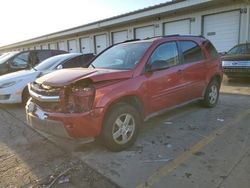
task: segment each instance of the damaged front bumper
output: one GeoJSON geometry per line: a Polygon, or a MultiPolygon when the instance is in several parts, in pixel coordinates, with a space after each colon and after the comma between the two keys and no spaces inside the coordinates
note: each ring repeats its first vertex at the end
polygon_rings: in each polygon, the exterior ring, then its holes
{"type": "Polygon", "coordinates": [[[103,108],[96,109],[89,112],[77,113],[58,113],[46,112],[44,111],[30,99],[26,105],[26,117],[28,125],[38,131],[38,132],[47,134],[58,137],[76,140],[80,140],[85,139],[87,143],[88,139],[89,140],[93,141],[93,138],[99,135],[101,131],[102,125],[102,120],[104,116],[103,108]]]}

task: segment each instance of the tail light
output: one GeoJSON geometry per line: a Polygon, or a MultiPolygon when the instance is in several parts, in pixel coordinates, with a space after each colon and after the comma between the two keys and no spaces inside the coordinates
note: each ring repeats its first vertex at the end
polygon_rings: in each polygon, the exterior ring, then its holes
{"type": "Polygon", "coordinates": [[[91,110],[91,109],[93,105],[95,93],[95,88],[90,86],[88,87],[83,87],[85,88],[80,87],[76,87],[72,88],[71,92],[69,93],[67,103],[66,105],[67,111],[72,113],[75,112],[85,112],[91,110]]]}

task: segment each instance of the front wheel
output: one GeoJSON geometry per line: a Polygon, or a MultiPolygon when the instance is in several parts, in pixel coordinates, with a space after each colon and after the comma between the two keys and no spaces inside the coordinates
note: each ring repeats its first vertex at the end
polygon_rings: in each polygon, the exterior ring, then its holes
{"type": "Polygon", "coordinates": [[[203,104],[207,107],[211,108],[215,106],[216,106],[217,102],[218,102],[219,94],[219,83],[215,80],[213,81],[212,81],[208,84],[205,94],[203,101],[203,104]]]}
{"type": "Polygon", "coordinates": [[[123,103],[119,103],[119,104],[114,105],[110,110],[105,120],[103,130],[103,136],[104,142],[107,148],[112,151],[119,151],[123,150],[132,145],[135,141],[137,137],[139,130],[140,119],[138,111],[133,107],[127,104],[123,103]]]}

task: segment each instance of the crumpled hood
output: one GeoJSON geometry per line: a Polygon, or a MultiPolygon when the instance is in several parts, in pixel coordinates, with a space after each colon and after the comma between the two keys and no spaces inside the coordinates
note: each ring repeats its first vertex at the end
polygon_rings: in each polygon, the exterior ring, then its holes
{"type": "Polygon", "coordinates": [[[3,83],[5,83],[13,81],[18,81],[22,79],[25,79],[29,77],[35,77],[39,75],[41,73],[38,71],[36,71],[32,69],[30,70],[23,70],[7,74],[0,76],[0,84],[3,83]]]}
{"type": "Polygon", "coordinates": [[[43,84],[55,87],[60,87],[69,85],[79,80],[86,79],[86,78],[90,79],[94,82],[106,81],[109,80],[126,79],[131,78],[133,74],[133,72],[129,70],[121,70],[101,69],[80,68],[75,68],[73,69],[64,69],[58,70],[52,73],[50,73],[37,79],[36,82],[39,84],[43,84]]]}

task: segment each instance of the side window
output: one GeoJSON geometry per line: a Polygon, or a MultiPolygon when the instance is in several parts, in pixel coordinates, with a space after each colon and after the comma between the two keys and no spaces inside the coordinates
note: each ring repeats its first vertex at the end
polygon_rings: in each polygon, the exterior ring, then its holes
{"type": "Polygon", "coordinates": [[[62,65],[63,68],[70,68],[81,67],[81,58],[79,57],[77,57],[72,59],[68,61],[67,61],[64,63],[62,65]]]}
{"type": "Polygon", "coordinates": [[[40,62],[50,57],[51,57],[51,51],[47,50],[49,51],[45,50],[47,51],[39,51],[38,50],[37,55],[39,62],[40,62]]]}
{"type": "Polygon", "coordinates": [[[194,42],[190,41],[180,41],[180,47],[183,53],[184,64],[185,63],[190,63],[200,61],[205,59],[204,55],[201,48],[200,49],[199,45],[194,42]]]}
{"type": "Polygon", "coordinates": [[[167,42],[157,47],[151,56],[150,61],[151,67],[157,69],[162,69],[177,65],[178,63],[179,65],[178,51],[177,47],[176,42],[167,42]]]}
{"type": "Polygon", "coordinates": [[[216,49],[215,48],[210,41],[205,41],[204,45],[210,56],[210,57],[214,59],[219,57],[219,56],[216,49]]]}
{"type": "Polygon", "coordinates": [[[11,63],[12,66],[20,68],[26,68],[28,64],[29,54],[29,52],[24,52],[26,53],[22,53],[18,55],[14,58],[13,59],[11,63]]]}

